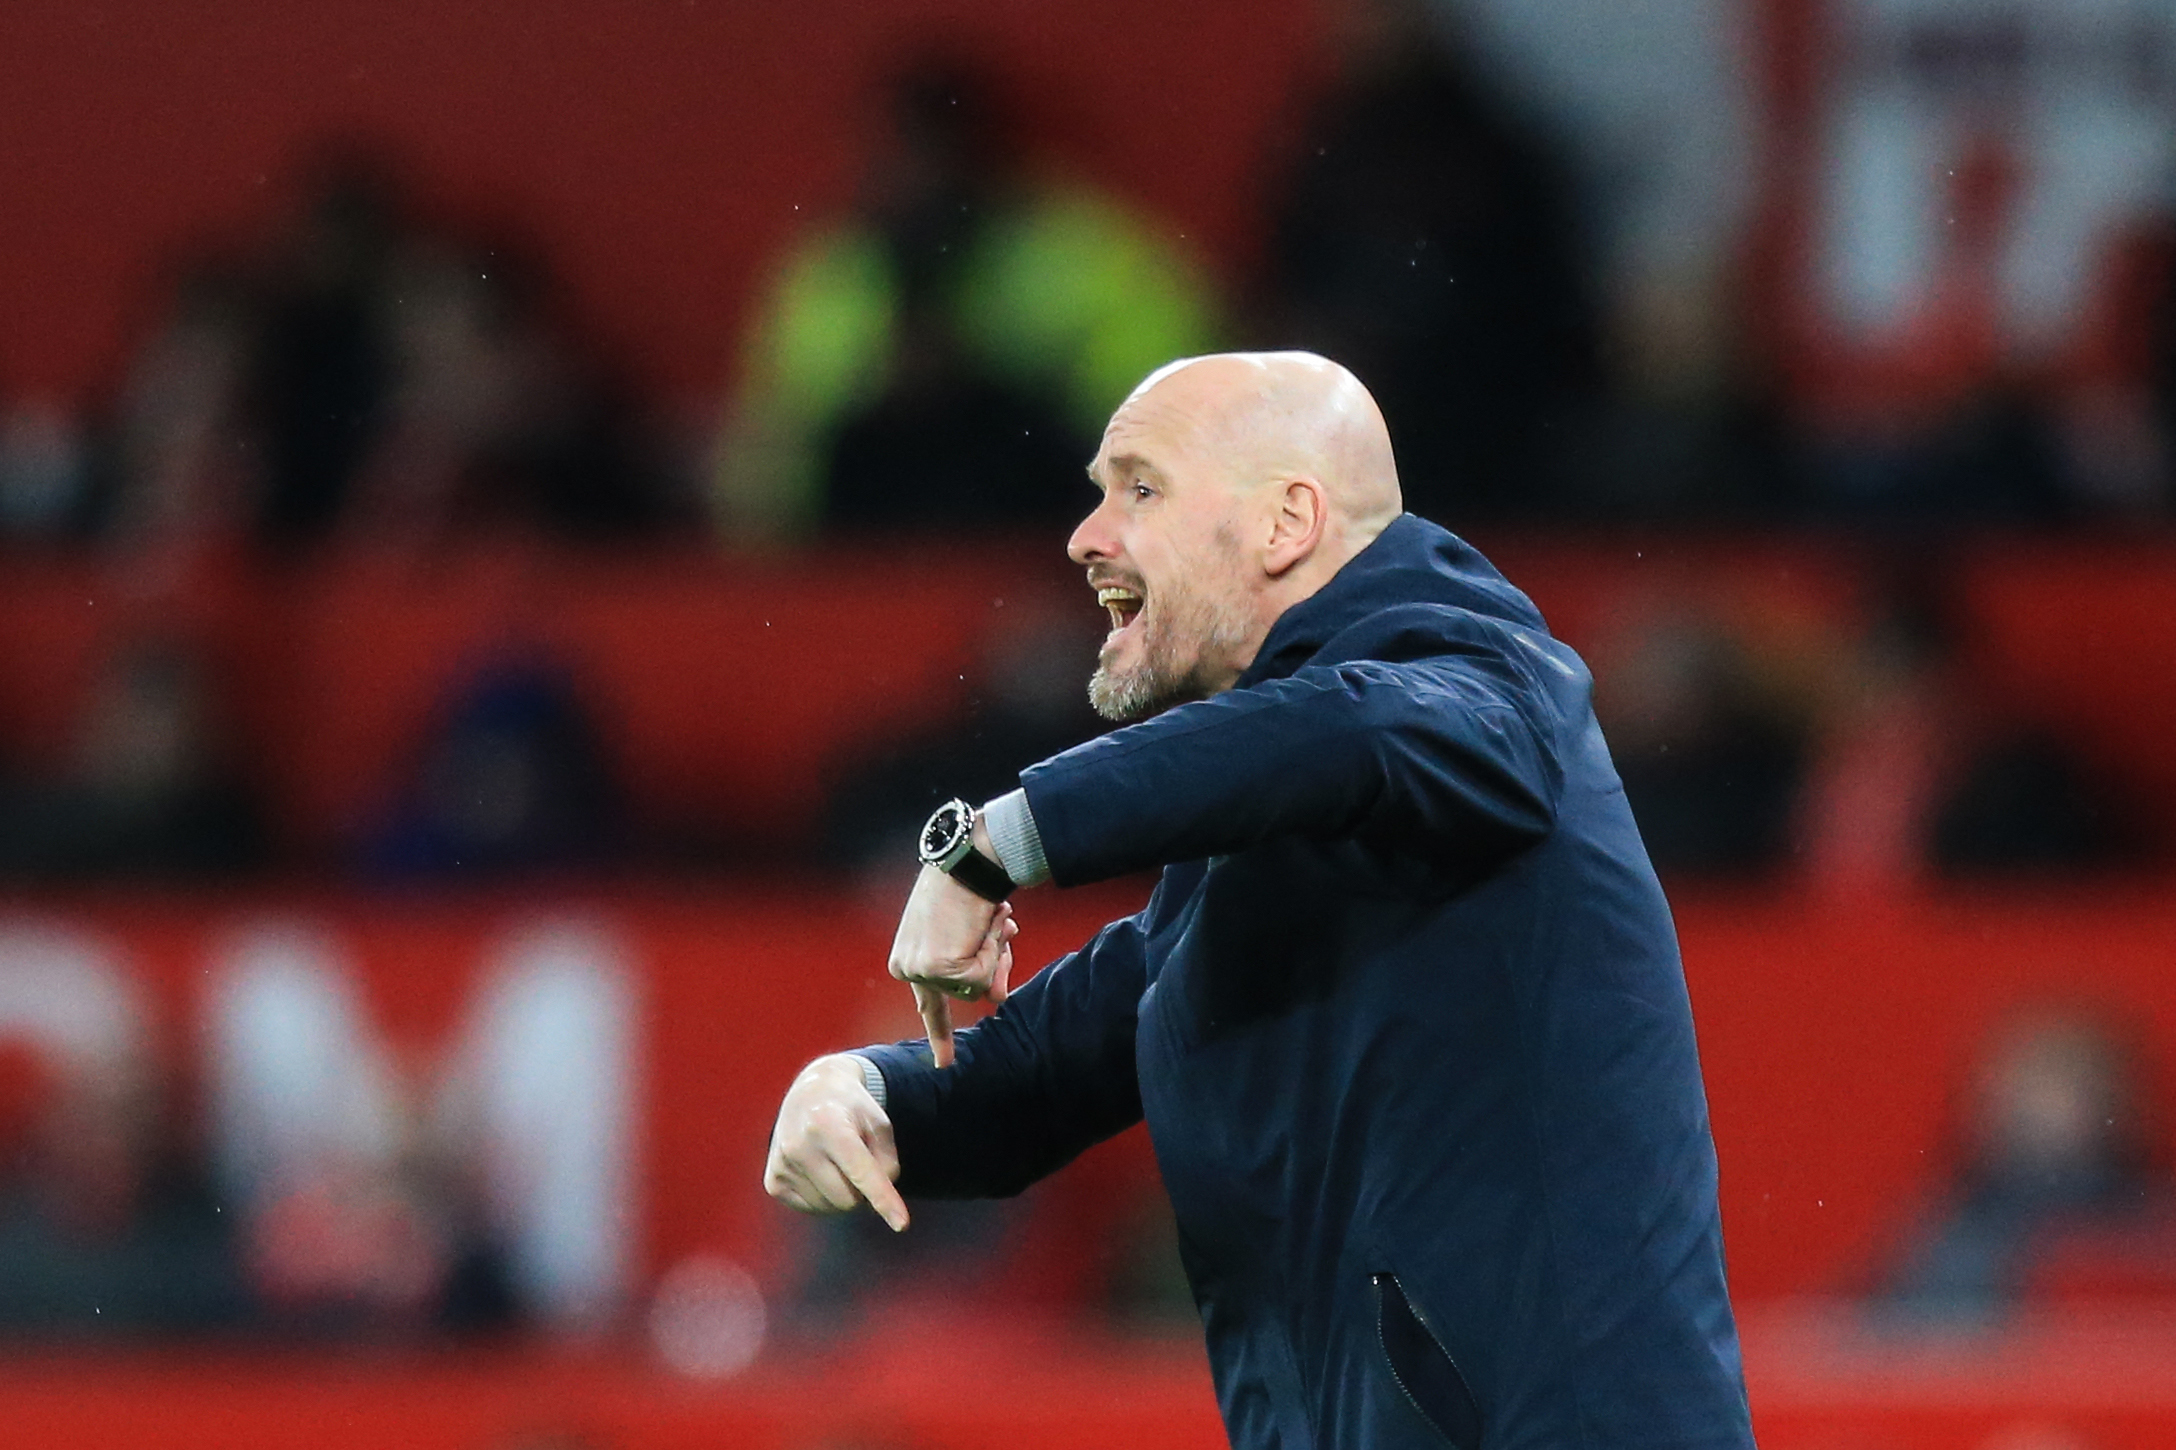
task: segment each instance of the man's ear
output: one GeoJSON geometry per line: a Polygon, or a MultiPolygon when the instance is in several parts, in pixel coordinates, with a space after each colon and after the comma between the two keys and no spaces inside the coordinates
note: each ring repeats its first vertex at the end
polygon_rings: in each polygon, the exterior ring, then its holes
{"type": "Polygon", "coordinates": [[[1320,544],[1328,523],[1328,506],[1325,491],[1319,481],[1305,476],[1289,479],[1276,486],[1268,540],[1263,559],[1264,572],[1279,578],[1311,556],[1320,544]]]}

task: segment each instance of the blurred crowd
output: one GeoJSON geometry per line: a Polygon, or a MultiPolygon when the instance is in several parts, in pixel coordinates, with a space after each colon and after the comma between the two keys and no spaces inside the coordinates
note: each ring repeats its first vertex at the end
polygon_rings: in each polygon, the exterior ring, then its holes
{"type": "Polygon", "coordinates": [[[1945,591],[1945,575],[1922,560],[1877,557],[1867,572],[1867,599],[1854,618],[1775,619],[1716,600],[1668,593],[1625,610],[1595,653],[1597,708],[1649,850],[1666,879],[1791,883],[1840,897],[1892,894],[1932,882],[2071,880],[2154,867],[2166,858],[2168,823],[2124,771],[2078,744],[2066,699],[1991,690],[1965,663],[1968,626],[1945,591]]]}
{"type": "MultiPolygon", "coordinates": [[[[580,325],[544,260],[517,239],[433,219],[404,194],[397,162],[356,147],[330,149],[306,168],[291,216],[251,245],[182,260],[104,404],[84,419],[18,404],[0,417],[0,551],[60,547],[137,562],[206,550],[303,562],[334,546],[417,552],[477,539],[544,538],[568,549],[804,546],[861,535],[1058,534],[1086,502],[1079,471],[1113,402],[1163,360],[1217,346],[1309,346],[1349,362],[1385,403],[1414,510],[1487,532],[1642,520],[1827,522],[1876,538],[1877,605],[1856,639],[1780,651],[1701,598],[1635,612],[1598,651],[1605,717],[1657,857],[1668,873],[1862,880],[2137,864],[2164,844],[2116,768],[2082,754],[2057,718],[2017,718],[1956,664],[1935,537],[1964,520],[2135,526],[2170,513],[2176,349],[2167,189],[2176,175],[2175,20],[2144,0],[2078,12],[2061,2],[1844,4],[1792,69],[1757,52],[1751,17],[1729,0],[1677,0],[1630,15],[1592,0],[1542,26],[1509,0],[1338,0],[1319,62],[1262,159],[1256,246],[1215,272],[1157,219],[1030,148],[1005,77],[957,52],[921,52],[878,79],[856,199],[791,239],[751,303],[714,440],[676,444],[580,325]]],[[[237,759],[211,673],[182,638],[153,634],[115,646],[62,761],[0,760],[0,877],[220,874],[295,862],[237,759]]],[[[621,798],[605,726],[558,660],[496,661],[450,683],[412,778],[342,850],[377,876],[597,866],[655,855],[621,798]]],[[[975,718],[947,730],[992,778],[1095,729],[1061,684],[1072,652],[1020,627],[990,645],[975,718]]],[[[838,788],[806,860],[852,868],[930,802],[916,774],[966,779],[936,738],[838,764],[838,788]]]]}
{"type": "Polygon", "coordinates": [[[2168,515],[2176,370],[2169,201],[2176,170],[2176,18],[2154,0],[1846,1],[1815,37],[1786,52],[1742,0],[1675,0],[1630,12],[1593,0],[1540,17],[1510,0],[1335,0],[1322,56],[1259,162],[1261,209],[1251,244],[1213,269],[1160,220],[1033,149],[1006,76],[957,53],[927,52],[879,80],[856,201],[793,238],[751,306],[714,448],[677,445],[575,320],[544,259],[517,238],[426,217],[402,191],[397,159],[336,148],[306,167],[291,217],[255,245],[180,260],[108,397],[84,418],[19,401],[0,424],[0,538],[126,544],[215,537],[285,550],[333,539],[423,543],[478,531],[523,529],[582,543],[711,533],[729,543],[862,531],[1049,523],[1078,509],[1077,470],[1115,399],[1160,361],[1217,345],[1314,347],[1348,362],[1386,403],[1414,507],[1450,523],[1675,518],[2117,521],[2168,515]]]}
{"type": "Polygon", "coordinates": [[[521,531],[582,543],[657,534],[672,513],[663,465],[645,453],[638,413],[609,367],[554,308],[548,277],[517,240],[430,226],[411,213],[394,164],[362,146],[332,145],[305,164],[295,213],[254,245],[174,261],[163,298],[111,394],[89,420],[15,410],[0,433],[0,537],[84,542],[115,552],[251,548],[282,554],[342,539],[418,549],[478,531],[521,531]]]}

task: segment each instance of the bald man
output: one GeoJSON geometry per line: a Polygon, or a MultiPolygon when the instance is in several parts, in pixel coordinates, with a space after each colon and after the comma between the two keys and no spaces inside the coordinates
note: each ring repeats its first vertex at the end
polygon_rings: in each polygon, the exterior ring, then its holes
{"type": "Polygon", "coordinates": [[[1068,546],[1113,622],[1089,687],[1095,707],[1125,727],[1023,771],[1020,788],[976,810],[956,801],[932,818],[889,967],[915,991],[929,1039],[818,1059],[790,1087],[774,1133],[766,1187],[806,1212],[872,1209],[904,1230],[908,1197],[1008,1196],[1145,1116],[1174,1208],[1230,1440],[1239,1450],[1752,1446],[1738,1348],[1723,1272],[1714,1154],[1673,927],[1591,710],[1589,673],[1516,588],[1459,538],[1402,510],[1391,446],[1375,402],[1345,369],[1308,354],[1187,359],[1150,376],[1114,414],[1089,472],[1102,497],[1068,546]],[[1148,906],[1009,993],[1015,886],[1093,882],[1153,867],[1163,872],[1148,906]],[[948,1003],[987,996],[1002,1005],[954,1037],[948,1003]]]}

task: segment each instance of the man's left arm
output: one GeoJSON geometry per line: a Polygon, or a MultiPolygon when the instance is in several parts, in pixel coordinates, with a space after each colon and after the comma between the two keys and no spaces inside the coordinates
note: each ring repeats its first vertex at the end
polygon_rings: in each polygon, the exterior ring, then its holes
{"type": "Polygon", "coordinates": [[[1022,777],[1025,798],[1054,881],[1074,885],[1175,862],[1237,852],[1284,833],[1336,840],[1370,827],[1412,841],[1417,849],[1477,860],[1506,857],[1552,830],[1562,781],[1550,698],[1502,656],[1481,652],[1392,663],[1368,660],[1304,668],[1294,675],[1179,707],[1033,766],[1022,777]]]}
{"type": "MultiPolygon", "coordinates": [[[[1022,791],[992,804],[990,818],[1010,815],[1048,877],[1013,874],[1018,882],[1047,878],[1068,886],[1240,851],[1281,834],[1340,839],[1365,831],[1437,860],[1485,870],[1553,830],[1563,778],[1555,746],[1557,705],[1523,661],[1480,641],[1464,651],[1396,661],[1370,659],[1304,668],[1293,675],[1181,706],[1063,753],[1022,773],[1022,791]]],[[[1009,956],[999,953],[1005,922],[999,910],[940,872],[925,869],[910,898],[891,956],[892,975],[914,986],[939,1066],[951,1061],[948,997],[1004,996],[1009,956]]]]}

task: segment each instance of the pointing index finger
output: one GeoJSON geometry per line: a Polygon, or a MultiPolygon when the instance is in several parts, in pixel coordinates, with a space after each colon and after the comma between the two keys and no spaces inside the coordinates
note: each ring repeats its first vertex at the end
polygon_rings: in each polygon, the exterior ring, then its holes
{"type": "Polygon", "coordinates": [[[873,1154],[859,1139],[855,1139],[850,1147],[837,1158],[837,1165],[847,1179],[895,1233],[904,1231],[909,1223],[909,1214],[903,1199],[873,1154]]]}
{"type": "Polygon", "coordinates": [[[912,985],[917,1007],[926,1028],[934,1063],[939,1068],[949,1068],[954,1060],[952,1025],[948,998],[942,989],[932,984],[916,981],[912,985]]]}

